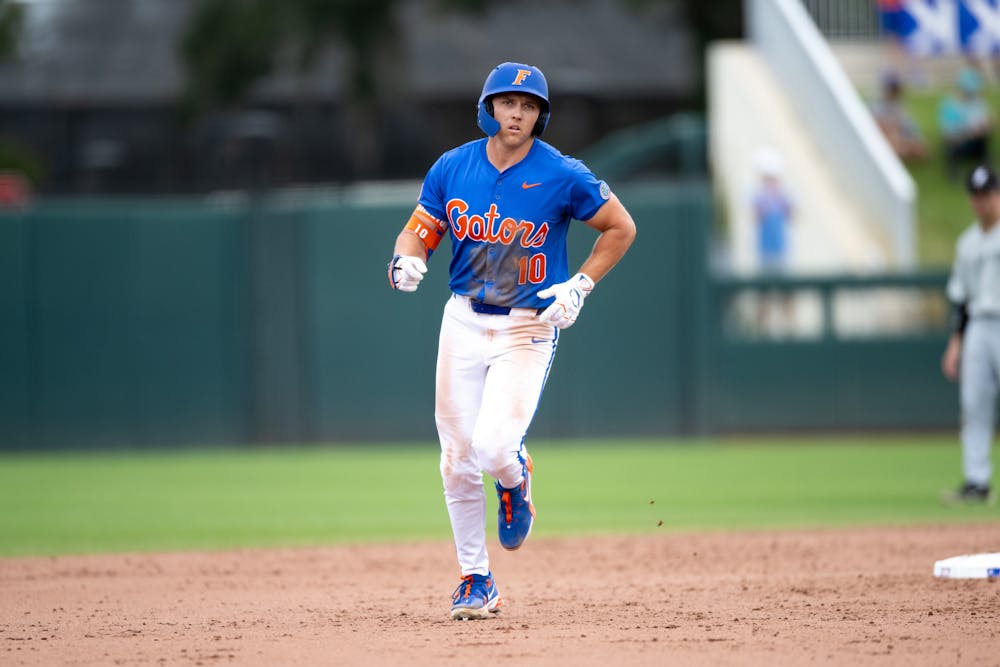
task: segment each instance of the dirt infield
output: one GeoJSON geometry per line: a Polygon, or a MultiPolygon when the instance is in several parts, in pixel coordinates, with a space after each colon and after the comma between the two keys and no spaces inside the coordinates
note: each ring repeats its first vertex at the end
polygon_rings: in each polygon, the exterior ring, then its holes
{"type": "Polygon", "coordinates": [[[522,665],[771,665],[775,664],[994,665],[1000,661],[1000,584],[984,580],[937,580],[931,575],[934,560],[969,552],[1000,551],[1000,522],[977,525],[850,530],[700,534],[531,540],[516,554],[492,548],[494,572],[507,602],[501,613],[486,621],[454,622],[448,617],[449,595],[458,582],[450,543],[431,543],[211,553],[144,554],[0,560],[0,665],[432,665],[500,662],[522,665]]]}

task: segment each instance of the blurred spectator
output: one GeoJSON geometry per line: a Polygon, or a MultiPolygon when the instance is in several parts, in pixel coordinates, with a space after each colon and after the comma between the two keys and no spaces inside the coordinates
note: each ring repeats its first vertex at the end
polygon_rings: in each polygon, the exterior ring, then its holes
{"type": "Polygon", "coordinates": [[[793,215],[793,203],[783,183],[783,159],[777,152],[769,148],[764,148],[759,150],[755,156],[755,163],[758,179],[752,194],[752,203],[757,235],[760,266],[763,273],[780,273],[785,270],[787,261],[787,229],[793,215]]]}
{"type": "MultiPolygon", "coordinates": [[[[793,214],[793,202],[784,182],[784,162],[780,154],[770,148],[762,148],[754,155],[756,180],[752,197],[753,215],[756,228],[760,273],[773,276],[785,273],[788,262],[788,230],[793,214]]],[[[793,301],[789,292],[780,288],[767,290],[758,295],[756,307],[757,329],[762,334],[774,336],[788,333],[794,322],[793,301]]]]}
{"type": "Polygon", "coordinates": [[[993,125],[992,116],[982,93],[983,84],[981,75],[974,69],[967,67],[960,71],[957,81],[957,95],[948,95],[939,104],[939,124],[945,144],[945,166],[949,178],[956,180],[961,167],[965,162],[984,163],[989,162],[989,142],[993,125]]]}
{"type": "Polygon", "coordinates": [[[927,147],[919,128],[905,108],[903,100],[903,84],[895,73],[888,73],[883,77],[880,97],[873,102],[871,109],[877,124],[898,156],[905,161],[919,161],[927,157],[927,147]]]}

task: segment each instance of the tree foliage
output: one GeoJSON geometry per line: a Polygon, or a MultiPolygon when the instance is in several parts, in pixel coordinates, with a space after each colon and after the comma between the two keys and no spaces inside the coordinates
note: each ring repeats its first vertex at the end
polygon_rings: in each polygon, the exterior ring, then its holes
{"type": "MultiPolygon", "coordinates": [[[[394,33],[393,13],[402,0],[200,0],[182,38],[180,49],[188,74],[187,95],[188,103],[195,108],[237,103],[245,98],[253,84],[272,73],[279,56],[291,55],[293,62],[303,71],[313,65],[325,46],[333,42],[345,45],[349,58],[348,93],[356,99],[371,99],[376,95],[375,62],[378,48],[394,33]]],[[[437,6],[446,11],[481,11],[488,6],[490,0],[437,0],[437,6]]]]}
{"type": "Polygon", "coordinates": [[[282,25],[284,3],[270,2],[266,0],[202,0],[195,13],[182,39],[181,54],[188,70],[188,97],[193,106],[209,106],[215,103],[227,104],[239,100],[253,82],[269,74],[272,70],[275,52],[283,38],[284,29],[282,25]]]}
{"type": "MultiPolygon", "coordinates": [[[[38,183],[43,176],[42,162],[32,150],[21,143],[6,137],[0,137],[0,171],[12,170],[21,174],[34,183],[38,183]]],[[[0,0],[0,62],[12,59],[17,55],[19,41],[24,19],[24,7],[19,3],[8,0],[0,0]]]]}
{"type": "Polygon", "coordinates": [[[7,0],[0,0],[0,61],[8,60],[16,55],[18,46],[19,38],[24,16],[24,9],[21,4],[7,0]]]}

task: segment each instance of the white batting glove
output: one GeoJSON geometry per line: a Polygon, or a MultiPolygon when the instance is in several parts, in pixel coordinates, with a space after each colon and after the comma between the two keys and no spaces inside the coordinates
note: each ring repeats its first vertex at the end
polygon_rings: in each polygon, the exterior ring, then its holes
{"type": "Polygon", "coordinates": [[[553,325],[560,329],[565,329],[571,326],[575,322],[584,303],[585,298],[589,295],[594,286],[594,281],[584,273],[578,273],[566,282],[553,285],[536,293],[539,298],[555,297],[555,301],[537,316],[539,320],[553,325]]]}
{"type": "Polygon", "coordinates": [[[428,269],[423,261],[419,257],[399,255],[395,255],[389,263],[388,268],[388,275],[390,283],[393,289],[406,292],[415,292],[428,269]]]}

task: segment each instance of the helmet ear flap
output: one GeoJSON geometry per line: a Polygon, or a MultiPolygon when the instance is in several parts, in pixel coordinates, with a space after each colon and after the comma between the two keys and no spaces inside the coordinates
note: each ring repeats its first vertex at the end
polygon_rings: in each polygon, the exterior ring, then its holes
{"type": "Polygon", "coordinates": [[[493,116],[493,106],[491,98],[487,98],[478,105],[477,124],[484,133],[491,137],[497,134],[500,129],[500,124],[493,116]]]}

